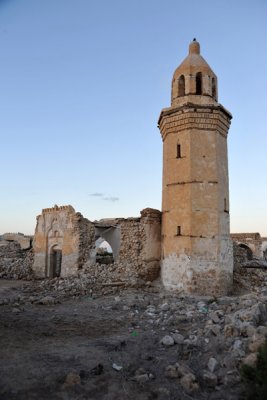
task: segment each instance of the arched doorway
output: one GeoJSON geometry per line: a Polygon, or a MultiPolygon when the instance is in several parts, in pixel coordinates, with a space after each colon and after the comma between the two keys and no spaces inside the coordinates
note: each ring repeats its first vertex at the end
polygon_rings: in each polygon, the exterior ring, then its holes
{"type": "Polygon", "coordinates": [[[238,243],[238,246],[246,250],[246,256],[248,260],[252,260],[253,256],[253,253],[249,246],[245,245],[247,244],[240,243],[239,245],[238,243]]]}
{"type": "Polygon", "coordinates": [[[112,248],[107,240],[101,237],[100,237],[96,240],[95,244],[96,254],[96,262],[102,264],[110,264],[114,263],[113,251],[112,248]]]}
{"type": "Polygon", "coordinates": [[[49,275],[51,278],[58,277],[59,277],[61,273],[62,255],[62,250],[58,247],[60,246],[56,245],[52,247],[50,253],[50,262],[49,275]]]}

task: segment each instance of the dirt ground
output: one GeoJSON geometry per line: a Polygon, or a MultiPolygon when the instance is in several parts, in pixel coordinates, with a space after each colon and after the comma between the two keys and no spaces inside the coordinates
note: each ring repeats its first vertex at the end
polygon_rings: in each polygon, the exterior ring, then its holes
{"type": "Polygon", "coordinates": [[[195,312],[196,304],[202,301],[211,304],[210,299],[184,297],[180,298],[157,291],[141,290],[119,290],[114,294],[102,296],[91,296],[87,295],[63,300],[50,304],[33,304],[24,289],[30,286],[30,282],[0,280],[0,298],[12,299],[8,304],[2,304],[0,308],[0,400],[58,399],[63,400],[73,399],[136,400],[164,399],[169,400],[204,399],[233,400],[242,398],[243,387],[239,377],[230,378],[238,373],[237,368],[229,373],[224,368],[218,376],[218,385],[207,385],[203,382],[202,373],[210,356],[223,352],[224,343],[215,336],[205,341],[200,333],[209,318],[205,313],[195,312]],[[177,374],[165,371],[176,363],[193,373],[199,384],[191,390],[186,390],[177,374]],[[163,336],[177,331],[186,338],[195,335],[197,340],[195,345],[185,344],[166,346],[161,343],[163,336]],[[228,373],[229,379],[224,379],[228,373]]]}

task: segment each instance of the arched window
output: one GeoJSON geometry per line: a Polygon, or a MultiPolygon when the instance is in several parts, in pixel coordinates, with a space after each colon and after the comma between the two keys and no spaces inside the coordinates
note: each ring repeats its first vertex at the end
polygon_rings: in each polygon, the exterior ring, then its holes
{"type": "Polygon", "coordinates": [[[185,80],[184,75],[182,75],[179,77],[178,84],[178,97],[184,96],[185,94],[185,80]]]}
{"type": "Polygon", "coordinates": [[[201,72],[198,72],[196,75],[196,93],[197,95],[201,95],[202,93],[202,76],[201,72]]]}
{"type": "Polygon", "coordinates": [[[216,98],[216,87],[215,78],[212,78],[212,97],[215,98],[216,98]]]}

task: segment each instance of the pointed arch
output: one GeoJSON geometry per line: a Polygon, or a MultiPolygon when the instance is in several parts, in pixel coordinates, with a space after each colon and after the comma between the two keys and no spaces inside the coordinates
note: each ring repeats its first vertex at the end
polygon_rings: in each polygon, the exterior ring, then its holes
{"type": "Polygon", "coordinates": [[[181,97],[185,95],[185,79],[184,75],[181,75],[178,80],[178,97],[181,97]]]}
{"type": "Polygon", "coordinates": [[[196,75],[196,95],[202,95],[202,73],[200,72],[199,71],[196,75]]]}

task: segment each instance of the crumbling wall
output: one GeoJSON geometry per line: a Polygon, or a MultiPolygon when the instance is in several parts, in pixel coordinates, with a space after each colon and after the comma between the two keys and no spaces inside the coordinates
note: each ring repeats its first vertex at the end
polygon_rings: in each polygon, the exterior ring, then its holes
{"type": "Polygon", "coordinates": [[[93,231],[93,226],[91,222],[84,218],[80,213],[76,213],[72,206],[59,206],[55,205],[55,207],[43,209],[42,214],[37,217],[37,222],[34,239],[34,250],[35,256],[33,268],[34,272],[37,277],[53,277],[59,275],[63,277],[69,276],[75,274],[82,265],[87,259],[92,241],[93,231]],[[54,260],[57,253],[57,261],[54,260]],[[56,261],[56,272],[54,267],[56,261]]]}
{"type": "Polygon", "coordinates": [[[103,281],[106,285],[112,282],[123,283],[127,285],[135,285],[139,283],[155,280],[159,275],[160,267],[161,245],[161,211],[148,208],[141,211],[141,217],[137,218],[126,218],[128,219],[119,218],[111,220],[102,220],[95,223],[98,234],[101,235],[101,228],[103,238],[109,241],[109,245],[118,245],[118,253],[116,253],[115,262],[109,265],[97,264],[88,261],[84,267],[85,271],[95,277],[99,281],[103,281]]]}
{"type": "Polygon", "coordinates": [[[31,248],[32,246],[32,236],[25,235],[22,233],[4,233],[1,238],[3,240],[10,242],[18,242],[22,250],[26,250],[31,248]]]}
{"type": "Polygon", "coordinates": [[[81,213],[76,213],[76,228],[78,232],[79,237],[78,244],[79,242],[78,251],[78,268],[81,269],[82,267],[89,258],[91,252],[94,247],[95,239],[95,231],[94,224],[87,219],[83,217],[81,213]]]}
{"type": "Polygon", "coordinates": [[[252,251],[254,256],[259,257],[263,257],[262,246],[262,239],[260,234],[258,233],[232,233],[231,236],[232,240],[240,244],[246,244],[252,251]]]}

